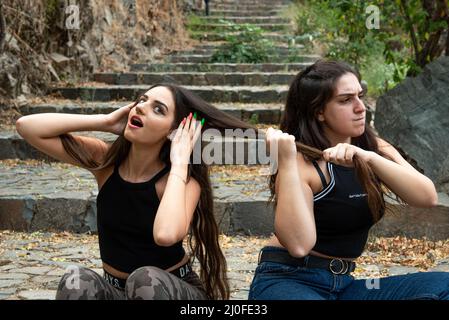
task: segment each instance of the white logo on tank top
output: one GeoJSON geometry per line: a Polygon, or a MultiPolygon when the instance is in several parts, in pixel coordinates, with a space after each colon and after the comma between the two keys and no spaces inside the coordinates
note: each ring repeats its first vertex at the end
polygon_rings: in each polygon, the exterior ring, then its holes
{"type": "Polygon", "coordinates": [[[365,193],[361,194],[350,194],[349,196],[350,200],[352,198],[359,198],[367,196],[367,194],[365,193]]]}

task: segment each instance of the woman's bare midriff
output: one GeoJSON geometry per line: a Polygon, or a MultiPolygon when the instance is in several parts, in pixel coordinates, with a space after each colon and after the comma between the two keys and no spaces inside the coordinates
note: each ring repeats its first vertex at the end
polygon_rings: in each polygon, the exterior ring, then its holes
{"type": "MultiPolygon", "coordinates": [[[[127,279],[129,275],[128,273],[123,272],[116,269],[104,262],[103,261],[103,266],[104,270],[115,277],[122,279],[127,279]]],[[[189,256],[186,254],[180,262],[173,266],[165,270],[165,271],[169,272],[183,265],[189,261],[189,256]]]]}
{"type": "MultiPolygon", "coordinates": [[[[353,261],[357,258],[344,258],[331,256],[325,255],[315,251],[310,251],[309,255],[311,255],[319,257],[334,259],[338,259],[350,261],[353,261]]],[[[269,246],[271,246],[283,248],[285,249],[286,248],[282,246],[276,236],[272,236],[269,240],[267,244],[269,246]]]]}

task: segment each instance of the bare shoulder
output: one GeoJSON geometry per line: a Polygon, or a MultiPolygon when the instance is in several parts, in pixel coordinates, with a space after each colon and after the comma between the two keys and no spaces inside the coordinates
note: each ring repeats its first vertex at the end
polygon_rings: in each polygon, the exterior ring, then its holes
{"type": "Polygon", "coordinates": [[[376,138],[378,145],[379,151],[383,153],[388,156],[391,160],[399,164],[412,167],[413,168],[402,156],[396,148],[392,145],[383,139],[379,137],[376,137],[376,138]]]}
{"type": "Polygon", "coordinates": [[[92,156],[95,161],[101,161],[103,157],[107,152],[110,148],[111,144],[104,141],[100,139],[93,137],[77,135],[73,135],[73,137],[79,144],[85,148],[88,153],[92,156]]]}
{"type": "Polygon", "coordinates": [[[378,145],[379,151],[380,151],[387,154],[389,156],[394,158],[395,156],[400,155],[398,151],[397,151],[395,147],[385,140],[379,137],[376,137],[376,140],[378,145]]]}
{"type": "Polygon", "coordinates": [[[297,161],[299,171],[300,169],[300,174],[302,178],[303,182],[307,183],[308,185],[312,187],[315,173],[316,170],[311,161],[307,160],[302,153],[298,152],[297,161]]]}
{"type": "MultiPolygon", "coordinates": [[[[109,150],[112,145],[100,139],[91,137],[73,135],[74,139],[78,142],[91,157],[96,163],[102,164],[105,156],[109,150]]],[[[94,176],[97,182],[98,187],[99,191],[103,185],[112,173],[113,171],[113,164],[100,170],[94,170],[88,169],[94,176]]]]}
{"type": "Polygon", "coordinates": [[[98,188],[98,190],[101,190],[102,187],[108,179],[112,174],[114,169],[114,168],[112,165],[97,171],[93,171],[93,173],[97,182],[98,188]]]}
{"type": "MultiPolygon", "coordinates": [[[[311,162],[305,159],[304,155],[298,151],[297,155],[296,160],[296,170],[298,170],[300,176],[303,183],[309,185],[311,188],[312,182],[312,177],[314,168],[311,162]]],[[[278,180],[279,174],[276,178],[275,187],[277,191],[278,185],[278,180]]]]}

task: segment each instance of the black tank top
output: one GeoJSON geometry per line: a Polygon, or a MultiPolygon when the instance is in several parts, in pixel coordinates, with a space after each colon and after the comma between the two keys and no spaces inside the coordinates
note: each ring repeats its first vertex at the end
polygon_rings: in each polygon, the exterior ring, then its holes
{"type": "Polygon", "coordinates": [[[314,212],[317,234],[317,240],[313,250],[326,255],[347,258],[355,258],[361,255],[363,251],[368,237],[368,233],[370,229],[374,224],[367,200],[367,195],[363,189],[358,179],[354,168],[327,163],[327,167],[331,179],[327,185],[324,175],[316,162],[312,162],[319,173],[324,189],[314,195],[314,212]]]}
{"type": "Polygon", "coordinates": [[[102,261],[122,272],[130,273],[141,266],[155,266],[165,270],[182,260],[185,254],[181,241],[172,246],[166,247],[159,246],[155,243],[153,235],[153,227],[155,218],[160,202],[154,184],[171,169],[168,165],[148,181],[140,183],[131,183],[120,177],[117,164],[113,172],[102,187],[97,196],[97,222],[100,253],[102,261]]]}

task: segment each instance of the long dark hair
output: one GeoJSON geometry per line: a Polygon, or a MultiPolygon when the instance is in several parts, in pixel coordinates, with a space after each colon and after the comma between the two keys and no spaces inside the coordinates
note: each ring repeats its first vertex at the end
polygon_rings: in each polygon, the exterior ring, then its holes
{"type": "MultiPolygon", "coordinates": [[[[323,110],[334,94],[336,84],[340,77],[348,73],[354,74],[360,83],[361,79],[360,74],[347,63],[338,61],[319,60],[296,75],[290,86],[288,94],[284,113],[281,119],[280,130],[293,135],[296,141],[297,149],[309,161],[322,159],[322,150],[332,147],[330,142],[325,136],[322,125],[317,118],[318,113],[323,110]]],[[[383,216],[386,208],[384,197],[386,193],[383,185],[366,162],[355,156],[354,161],[354,167],[367,195],[369,207],[375,223],[383,216]]],[[[371,127],[367,125],[362,135],[351,139],[352,144],[366,150],[374,151],[388,158],[388,156],[379,150],[376,135],[371,127]]],[[[270,177],[269,183],[272,201],[275,196],[275,187],[276,173],[270,177]]]]}
{"type": "MultiPolygon", "coordinates": [[[[219,230],[213,212],[213,198],[208,166],[203,163],[193,164],[192,160],[188,167],[188,180],[191,176],[201,185],[201,193],[199,201],[194,213],[188,238],[188,244],[194,258],[198,259],[200,266],[200,276],[209,299],[229,299],[229,286],[226,274],[226,261],[219,245],[219,230]]],[[[161,83],[153,85],[150,89],[159,86],[167,87],[172,93],[175,101],[175,118],[171,129],[176,129],[182,119],[192,113],[197,112],[199,119],[205,118],[205,123],[203,129],[215,128],[222,132],[226,129],[255,129],[252,126],[219,110],[191,92],[177,85],[161,83]]],[[[61,135],[61,140],[66,151],[75,159],[90,169],[97,170],[120,163],[127,157],[131,147],[131,142],[127,141],[122,133],[111,146],[101,163],[96,163],[78,144],[70,134],[61,135]]],[[[170,165],[170,152],[171,142],[168,138],[161,148],[159,159],[166,164],[170,165]]]]}

